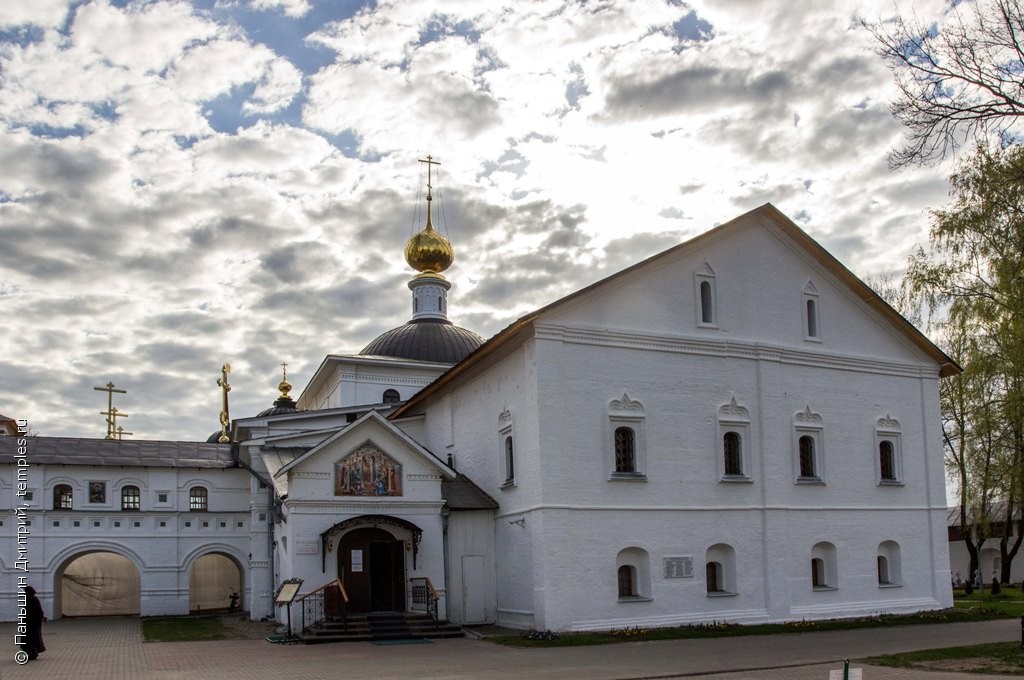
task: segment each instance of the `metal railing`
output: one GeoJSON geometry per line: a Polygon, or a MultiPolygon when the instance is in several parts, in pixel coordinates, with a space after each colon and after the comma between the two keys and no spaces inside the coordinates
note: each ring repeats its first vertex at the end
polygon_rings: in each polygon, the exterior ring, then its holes
{"type": "Polygon", "coordinates": [[[297,599],[296,603],[301,605],[301,631],[304,633],[314,626],[325,621],[340,621],[347,630],[347,607],[349,599],[343,584],[338,578],[297,599]]]}
{"type": "Polygon", "coordinates": [[[439,593],[428,577],[415,577],[410,579],[412,587],[412,602],[411,609],[414,610],[424,611],[430,614],[436,623],[438,620],[438,609],[439,593]]]}

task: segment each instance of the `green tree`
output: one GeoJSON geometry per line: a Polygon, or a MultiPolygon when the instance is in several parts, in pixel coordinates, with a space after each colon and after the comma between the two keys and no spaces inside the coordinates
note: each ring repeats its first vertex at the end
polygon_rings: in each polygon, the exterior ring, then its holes
{"type": "MultiPolygon", "coordinates": [[[[906,279],[913,293],[921,296],[931,310],[944,309],[947,351],[964,366],[964,374],[943,384],[942,392],[947,448],[951,469],[959,481],[962,527],[975,535],[967,544],[975,569],[977,542],[990,534],[991,519],[1008,529],[1024,502],[1024,272],[1024,148],[991,149],[980,145],[951,178],[953,200],[948,208],[933,212],[929,252],[920,249],[912,254],[906,279]],[[990,516],[998,507],[1000,518],[990,516]]],[[[1015,541],[1001,536],[1002,580],[1008,580],[1011,563],[1021,545],[1024,523],[1018,518],[1015,541]]]]}

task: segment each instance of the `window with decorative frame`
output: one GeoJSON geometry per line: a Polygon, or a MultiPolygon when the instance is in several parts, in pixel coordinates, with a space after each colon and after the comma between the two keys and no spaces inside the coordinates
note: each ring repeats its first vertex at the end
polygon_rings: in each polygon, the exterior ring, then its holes
{"type": "Polygon", "coordinates": [[[809,405],[803,410],[795,414],[793,421],[794,443],[794,470],[796,483],[804,484],[825,483],[825,469],[823,427],[823,419],[821,415],[812,411],[809,405]]]}
{"type": "Polygon", "coordinates": [[[901,448],[901,428],[899,422],[887,414],[876,421],[875,442],[875,464],[876,478],[879,485],[892,485],[899,486],[904,484],[901,448]]]}
{"type": "Polygon", "coordinates": [[[189,493],[189,511],[208,511],[208,492],[206,488],[201,486],[195,486],[190,488],[189,493]]]}
{"type": "Polygon", "coordinates": [[[718,317],[715,272],[708,263],[704,262],[695,272],[695,286],[697,322],[698,327],[713,328],[718,328],[718,317]]]}
{"type": "Polygon", "coordinates": [[[733,396],[729,402],[718,409],[718,431],[717,468],[719,479],[724,482],[751,482],[750,417],[748,409],[739,405],[733,396]]]}
{"type": "Polygon", "coordinates": [[[804,336],[805,340],[821,342],[821,323],[818,291],[812,282],[808,281],[803,290],[802,299],[804,336]]]}
{"type": "Polygon", "coordinates": [[[127,485],[122,487],[121,492],[121,509],[127,511],[136,511],[141,509],[141,495],[139,487],[134,485],[127,485]]]}
{"type": "Polygon", "coordinates": [[[505,488],[516,485],[515,457],[512,422],[512,415],[507,407],[499,416],[499,440],[500,458],[504,472],[504,480],[500,487],[505,488]]]}
{"type": "Polygon", "coordinates": [[[53,509],[58,510],[69,510],[73,509],[73,491],[71,486],[67,484],[57,484],[53,490],[53,509]]]}
{"type": "Polygon", "coordinates": [[[609,480],[620,480],[646,481],[646,467],[644,439],[644,431],[645,413],[643,404],[631,398],[625,392],[621,399],[612,400],[608,407],[608,418],[610,433],[609,480]]]}

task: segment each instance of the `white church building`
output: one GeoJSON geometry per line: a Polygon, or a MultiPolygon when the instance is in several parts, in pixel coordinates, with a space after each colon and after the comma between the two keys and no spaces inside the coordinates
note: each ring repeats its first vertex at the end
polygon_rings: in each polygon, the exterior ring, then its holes
{"type": "Polygon", "coordinates": [[[959,371],[957,365],[776,208],[767,204],[521,318],[487,341],[446,318],[452,246],[429,223],[405,247],[412,268],[412,318],[354,355],[328,355],[296,401],[286,380],[272,409],[231,423],[230,444],[0,437],[0,497],[17,512],[7,514],[0,564],[4,612],[13,612],[18,579],[26,576],[54,616],[103,611],[161,615],[224,607],[233,591],[253,618],[285,615],[272,601],[282,582],[300,578],[299,598],[344,591],[347,613],[433,609],[448,622],[559,630],[665,626],[716,620],[752,623],[938,609],[952,606],[938,380],[959,371]],[[108,584],[86,558],[112,552],[125,565],[108,584]],[[19,522],[31,522],[21,547],[19,522]]]}

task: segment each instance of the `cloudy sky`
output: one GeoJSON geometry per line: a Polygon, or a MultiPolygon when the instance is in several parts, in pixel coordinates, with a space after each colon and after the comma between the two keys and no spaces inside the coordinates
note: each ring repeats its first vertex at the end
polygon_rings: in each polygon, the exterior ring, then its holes
{"type": "MultiPolygon", "coordinates": [[[[0,414],[25,419],[43,435],[104,436],[106,396],[92,389],[110,381],[129,391],[115,400],[135,438],[202,439],[218,427],[220,366],[232,363],[232,416],[250,415],[271,405],[284,360],[297,394],[326,354],[356,352],[376,335],[409,319],[411,304],[401,247],[423,223],[423,156],[439,158],[440,224],[457,249],[449,311],[454,322],[488,337],[522,314],[770,200],[861,277],[901,272],[908,250],[927,239],[927,211],[946,202],[948,166],[890,172],[886,155],[902,134],[888,110],[893,81],[859,19],[882,20],[911,5],[884,0],[813,2],[735,0],[562,2],[294,0],[196,0],[189,2],[5,0],[0,4],[0,360],[0,414]]],[[[940,20],[948,2],[917,0],[912,9],[925,22],[940,20]]]]}

